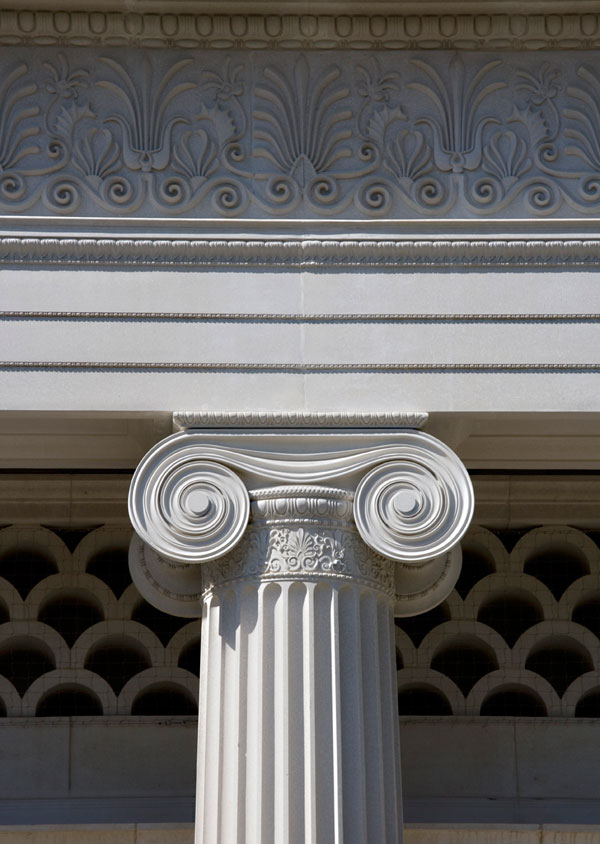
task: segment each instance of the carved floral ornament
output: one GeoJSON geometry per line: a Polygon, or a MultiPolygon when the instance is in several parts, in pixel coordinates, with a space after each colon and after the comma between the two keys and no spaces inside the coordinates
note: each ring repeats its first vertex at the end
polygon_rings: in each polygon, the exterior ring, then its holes
{"type": "Polygon", "coordinates": [[[238,53],[153,51],[37,48],[26,63],[11,47],[3,47],[0,99],[0,213],[186,217],[416,218],[449,216],[570,217],[598,214],[600,207],[600,79],[595,52],[494,54],[473,52],[334,53],[238,53]]]}
{"type": "Polygon", "coordinates": [[[130,566],[135,583],[147,600],[176,615],[199,615],[202,596],[219,585],[248,580],[330,579],[359,582],[384,592],[394,599],[397,615],[415,615],[440,603],[452,589],[461,569],[460,541],[470,522],[473,510],[473,491],[467,471],[452,451],[441,442],[423,432],[406,430],[399,433],[359,434],[345,431],[262,434],[213,434],[191,429],[170,436],[155,446],[140,463],[131,483],[129,503],[130,517],[137,535],[130,546],[130,566]]]}

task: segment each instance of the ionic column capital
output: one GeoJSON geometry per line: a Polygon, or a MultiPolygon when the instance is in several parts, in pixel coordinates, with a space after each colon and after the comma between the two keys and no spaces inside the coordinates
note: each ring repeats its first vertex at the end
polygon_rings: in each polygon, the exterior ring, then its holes
{"type": "Polygon", "coordinates": [[[139,538],[132,545],[130,563],[136,583],[147,599],[166,611],[181,615],[199,615],[201,597],[218,583],[249,577],[264,579],[321,578],[369,580],[372,585],[395,595],[397,615],[421,613],[443,600],[453,586],[461,567],[458,543],[473,516],[473,491],[467,472],[455,454],[444,443],[418,430],[283,429],[218,431],[189,428],[160,441],[141,461],[132,480],[129,503],[131,520],[139,538]]]}
{"type": "Polygon", "coordinates": [[[251,520],[243,538],[233,551],[219,559],[202,567],[203,598],[220,586],[247,580],[274,581],[332,581],[342,585],[346,583],[361,584],[395,598],[395,563],[376,553],[361,540],[353,521],[353,494],[346,490],[328,487],[288,485],[251,490],[251,520]]]}

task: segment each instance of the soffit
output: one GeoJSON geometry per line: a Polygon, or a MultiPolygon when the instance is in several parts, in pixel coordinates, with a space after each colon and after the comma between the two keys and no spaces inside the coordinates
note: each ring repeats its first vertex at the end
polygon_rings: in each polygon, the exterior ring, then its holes
{"type": "MultiPolygon", "coordinates": [[[[89,527],[103,524],[130,528],[127,503],[131,474],[56,473],[30,473],[0,473],[0,504],[3,524],[28,525],[35,523],[66,528],[89,527]]],[[[584,529],[600,529],[600,480],[597,475],[566,474],[560,475],[536,474],[478,474],[473,477],[475,500],[474,524],[482,524],[492,529],[520,529],[534,525],[567,525],[584,529]]]]}
{"type": "MultiPolygon", "coordinates": [[[[600,413],[432,413],[423,430],[445,441],[457,453],[469,470],[477,472],[600,472],[600,413]]],[[[43,413],[5,412],[0,415],[0,472],[74,470],[133,471],[147,450],[173,430],[172,413],[43,413]]],[[[252,423],[252,413],[240,414],[248,419],[248,424],[264,428],[286,426],[285,418],[310,417],[308,413],[293,413],[255,414],[259,422],[252,423]]],[[[338,413],[354,425],[361,425],[361,416],[371,420],[377,415],[338,413]]],[[[215,428],[223,427],[225,414],[204,414],[207,418],[213,415],[215,428]]],[[[38,482],[33,482],[25,497],[35,501],[38,482]]],[[[586,493],[573,495],[573,500],[587,500],[586,493]]],[[[393,418],[396,414],[382,413],[380,419],[393,418]]],[[[492,501],[496,501],[498,487],[494,485],[492,501]]],[[[545,488],[552,498],[552,481],[545,488]]],[[[580,483],[596,482],[591,475],[580,483]]],[[[314,414],[314,425],[319,426],[319,414],[314,414]]]]}

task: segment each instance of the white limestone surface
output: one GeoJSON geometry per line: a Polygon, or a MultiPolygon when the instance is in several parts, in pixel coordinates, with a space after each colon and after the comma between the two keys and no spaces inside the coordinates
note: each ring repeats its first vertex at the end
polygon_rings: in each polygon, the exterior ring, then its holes
{"type": "Polygon", "coordinates": [[[44,268],[3,269],[0,273],[0,385],[3,410],[48,411],[169,411],[179,407],[226,410],[395,410],[399,408],[434,412],[598,411],[600,400],[596,385],[600,367],[598,332],[600,293],[596,273],[589,270],[421,270],[235,270],[66,269],[44,268]]]}

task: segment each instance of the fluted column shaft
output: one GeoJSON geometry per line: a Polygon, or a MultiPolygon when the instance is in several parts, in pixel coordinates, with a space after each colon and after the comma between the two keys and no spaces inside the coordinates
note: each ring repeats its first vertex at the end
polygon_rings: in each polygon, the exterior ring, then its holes
{"type": "Polygon", "coordinates": [[[459,542],[474,512],[472,488],[465,468],[445,444],[419,431],[204,431],[191,427],[160,442],[143,458],[132,480],[128,508],[137,536],[132,540],[129,559],[132,576],[143,597],[165,612],[203,618],[200,688],[196,844],[400,844],[402,837],[399,752],[393,616],[424,613],[445,599],[457,580],[461,561],[459,542]]]}
{"type": "Polygon", "coordinates": [[[351,496],[335,490],[284,489],[262,491],[271,498],[253,501],[253,519],[246,539],[230,558],[205,566],[206,584],[203,607],[196,841],[203,844],[398,844],[401,840],[400,772],[395,674],[393,564],[368,550],[351,526],[351,496]]]}

